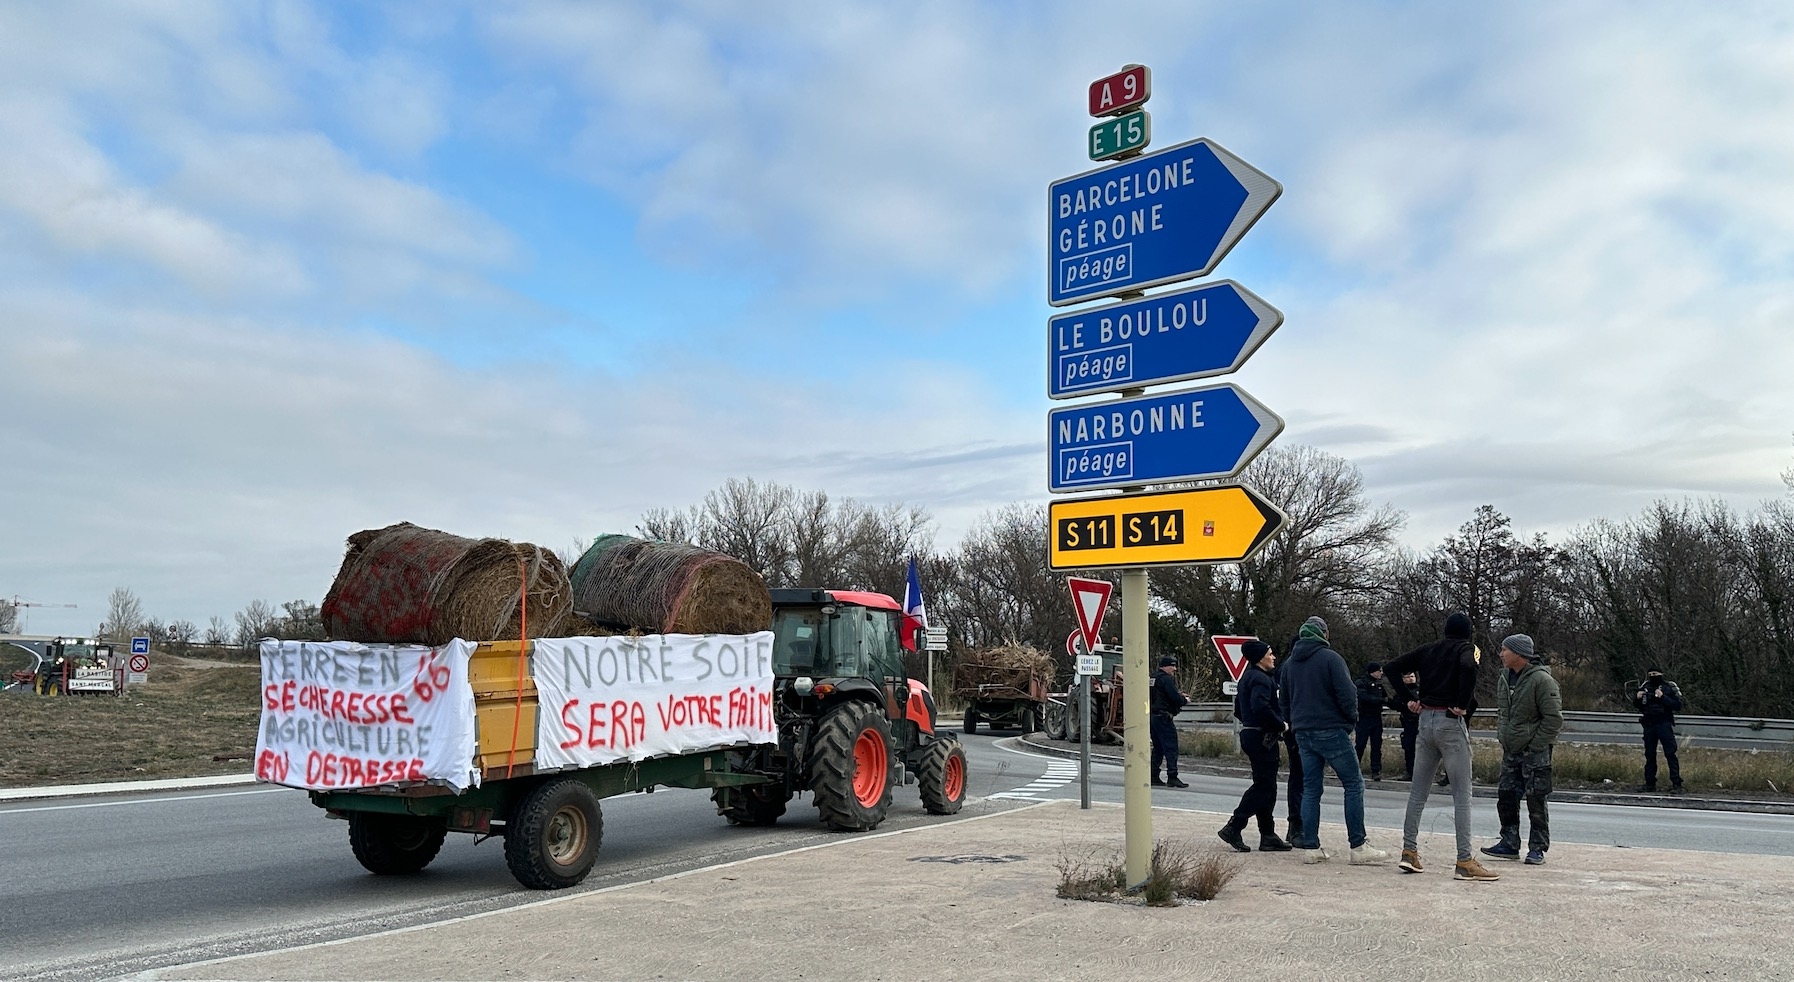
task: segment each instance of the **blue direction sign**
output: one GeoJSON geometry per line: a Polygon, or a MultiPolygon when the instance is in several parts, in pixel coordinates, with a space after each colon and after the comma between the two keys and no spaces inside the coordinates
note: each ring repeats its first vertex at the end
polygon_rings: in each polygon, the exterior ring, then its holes
{"type": "Polygon", "coordinates": [[[1208,274],[1280,194],[1282,185],[1205,137],[1049,184],[1049,304],[1059,306],[1208,274]]]}
{"type": "Polygon", "coordinates": [[[1060,399],[1226,374],[1237,370],[1283,321],[1281,313],[1230,279],[1055,316],[1048,321],[1049,398],[1060,399]]]}
{"type": "Polygon", "coordinates": [[[1170,482],[1224,478],[1239,471],[1283,430],[1283,420],[1232,383],[1075,406],[1049,411],[1049,490],[1054,493],[1170,482]]]}

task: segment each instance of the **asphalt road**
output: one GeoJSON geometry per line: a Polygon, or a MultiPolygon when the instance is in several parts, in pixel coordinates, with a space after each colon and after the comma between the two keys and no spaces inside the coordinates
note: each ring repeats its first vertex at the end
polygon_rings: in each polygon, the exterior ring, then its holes
{"type": "MultiPolygon", "coordinates": [[[[1769,855],[1794,855],[1794,821],[1785,815],[1710,811],[1691,809],[1553,802],[1550,807],[1552,840],[1644,848],[1659,848],[1769,855]]],[[[1154,806],[1231,813],[1249,782],[1244,778],[1185,773],[1190,789],[1153,789],[1154,806]]],[[[1367,827],[1400,830],[1405,819],[1409,785],[1401,782],[1367,783],[1365,809],[1367,827]]],[[[993,752],[1032,757],[1065,773],[1074,762],[1026,750],[1014,738],[967,737],[968,749],[977,758],[993,752]]],[[[1092,763],[1091,800],[1120,803],[1122,770],[1118,764],[1092,763]]],[[[1434,788],[1424,813],[1422,829],[1452,835],[1452,800],[1446,788],[1434,788]]],[[[1494,799],[1478,797],[1472,803],[1478,847],[1498,833],[1494,799]]],[[[1330,776],[1322,801],[1322,822],[1343,823],[1343,792],[1330,776]]],[[[1024,799],[1079,799],[1079,786],[1074,778],[1054,788],[1029,792],[1024,799]]],[[[1282,832],[1285,810],[1281,796],[1275,812],[1282,832]]],[[[1249,831],[1249,844],[1256,833],[1249,831]]]]}
{"type": "MultiPolygon", "coordinates": [[[[417,877],[374,877],[351,857],[345,823],[325,819],[299,791],[254,787],[210,792],[183,792],[0,805],[0,842],[8,874],[0,880],[0,977],[23,980],[107,978],[164,965],[359,934],[521,904],[543,896],[518,886],[504,867],[501,843],[452,835],[433,865],[417,877]]],[[[820,827],[806,797],[772,829],[733,828],[715,816],[704,792],[665,790],[604,800],[604,840],[599,866],[579,890],[598,889],[840,838],[820,827]]],[[[1553,806],[1554,835],[1558,840],[1781,855],[1794,854],[1794,822],[1775,816],[1560,803],[1553,806]]],[[[984,814],[1042,799],[1079,797],[1074,768],[1068,761],[1018,751],[1010,738],[967,737],[972,796],[962,816],[984,814]]],[[[1229,811],[1247,782],[1236,778],[1192,775],[1192,790],[1155,790],[1158,806],[1229,811]]],[[[1399,828],[1407,795],[1404,787],[1367,793],[1367,821],[1376,828],[1399,828]]],[[[923,814],[913,788],[900,790],[883,831],[954,820],[923,814]]],[[[1093,767],[1092,799],[1117,802],[1122,798],[1119,766],[1093,767]]],[[[1426,815],[1430,827],[1450,834],[1449,800],[1436,796],[1426,815]]],[[[1493,833],[1492,801],[1476,799],[1479,832],[1493,833]]],[[[1322,817],[1339,820],[1339,790],[1330,787],[1322,817]]]]}
{"type": "MultiPolygon", "coordinates": [[[[165,793],[0,805],[0,855],[7,857],[0,881],[0,979],[103,979],[165,965],[354,935],[530,902],[544,895],[519,886],[505,867],[502,842],[452,834],[431,866],[417,877],[377,877],[363,871],[350,852],[345,822],[329,820],[299,791],[256,786],[233,790],[165,793]]],[[[735,828],[716,816],[706,792],[666,789],[603,800],[604,830],[599,864],[578,890],[593,890],[840,838],[819,824],[808,796],[797,801],[773,828],[735,828]]],[[[969,800],[963,818],[1022,805],[986,795],[1023,785],[1044,771],[1044,761],[981,749],[969,760],[969,800]]],[[[898,790],[883,831],[954,820],[925,814],[913,787],[898,790]]]]}

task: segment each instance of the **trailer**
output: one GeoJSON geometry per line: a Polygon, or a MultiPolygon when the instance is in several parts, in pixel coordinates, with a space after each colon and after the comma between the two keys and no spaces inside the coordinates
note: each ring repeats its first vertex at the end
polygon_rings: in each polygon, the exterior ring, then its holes
{"type": "Polygon", "coordinates": [[[450,831],[503,838],[506,866],[522,885],[535,889],[557,889],[581,883],[597,860],[603,833],[601,798],[662,787],[717,789],[764,783],[765,777],[730,770],[729,753],[751,749],[745,744],[697,752],[579,768],[548,770],[537,767],[537,715],[540,695],[529,671],[534,642],[507,641],[478,643],[468,661],[468,676],[473,690],[477,737],[475,760],[480,776],[478,785],[457,791],[438,781],[407,781],[366,788],[309,791],[311,801],[330,817],[347,821],[353,854],[366,869],[377,874],[418,873],[433,860],[450,831]]]}

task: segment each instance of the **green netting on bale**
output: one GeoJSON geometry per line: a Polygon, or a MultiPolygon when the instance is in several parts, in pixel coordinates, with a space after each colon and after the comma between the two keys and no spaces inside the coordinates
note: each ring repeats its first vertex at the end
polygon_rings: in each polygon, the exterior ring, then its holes
{"type": "Polygon", "coordinates": [[[645,540],[625,535],[600,535],[574,565],[572,575],[573,609],[595,623],[658,633],[707,633],[746,634],[771,627],[771,597],[760,574],[729,555],[686,544],[645,540]]]}
{"type": "Polygon", "coordinates": [[[457,637],[468,641],[505,640],[522,637],[527,613],[527,637],[554,637],[571,610],[572,591],[564,565],[553,553],[535,545],[490,538],[470,539],[404,522],[386,528],[361,531],[349,537],[344,561],[320,609],[330,638],[367,643],[412,643],[438,645],[457,637]]]}

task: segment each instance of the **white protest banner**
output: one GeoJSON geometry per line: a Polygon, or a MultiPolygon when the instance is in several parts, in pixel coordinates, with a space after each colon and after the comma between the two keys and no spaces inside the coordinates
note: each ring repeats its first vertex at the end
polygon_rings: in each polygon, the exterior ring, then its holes
{"type": "Polygon", "coordinates": [[[536,639],[532,669],[539,700],[536,764],[539,771],[702,751],[746,743],[776,743],[772,703],[772,631],[744,635],[653,635],[634,637],[536,639]]]}
{"type": "Polygon", "coordinates": [[[474,699],[467,672],[473,645],[457,640],[438,648],[350,643],[263,640],[260,648],[262,667],[262,717],[255,758],[258,780],[318,791],[439,780],[457,792],[480,783],[473,762],[475,751],[474,699]]]}

